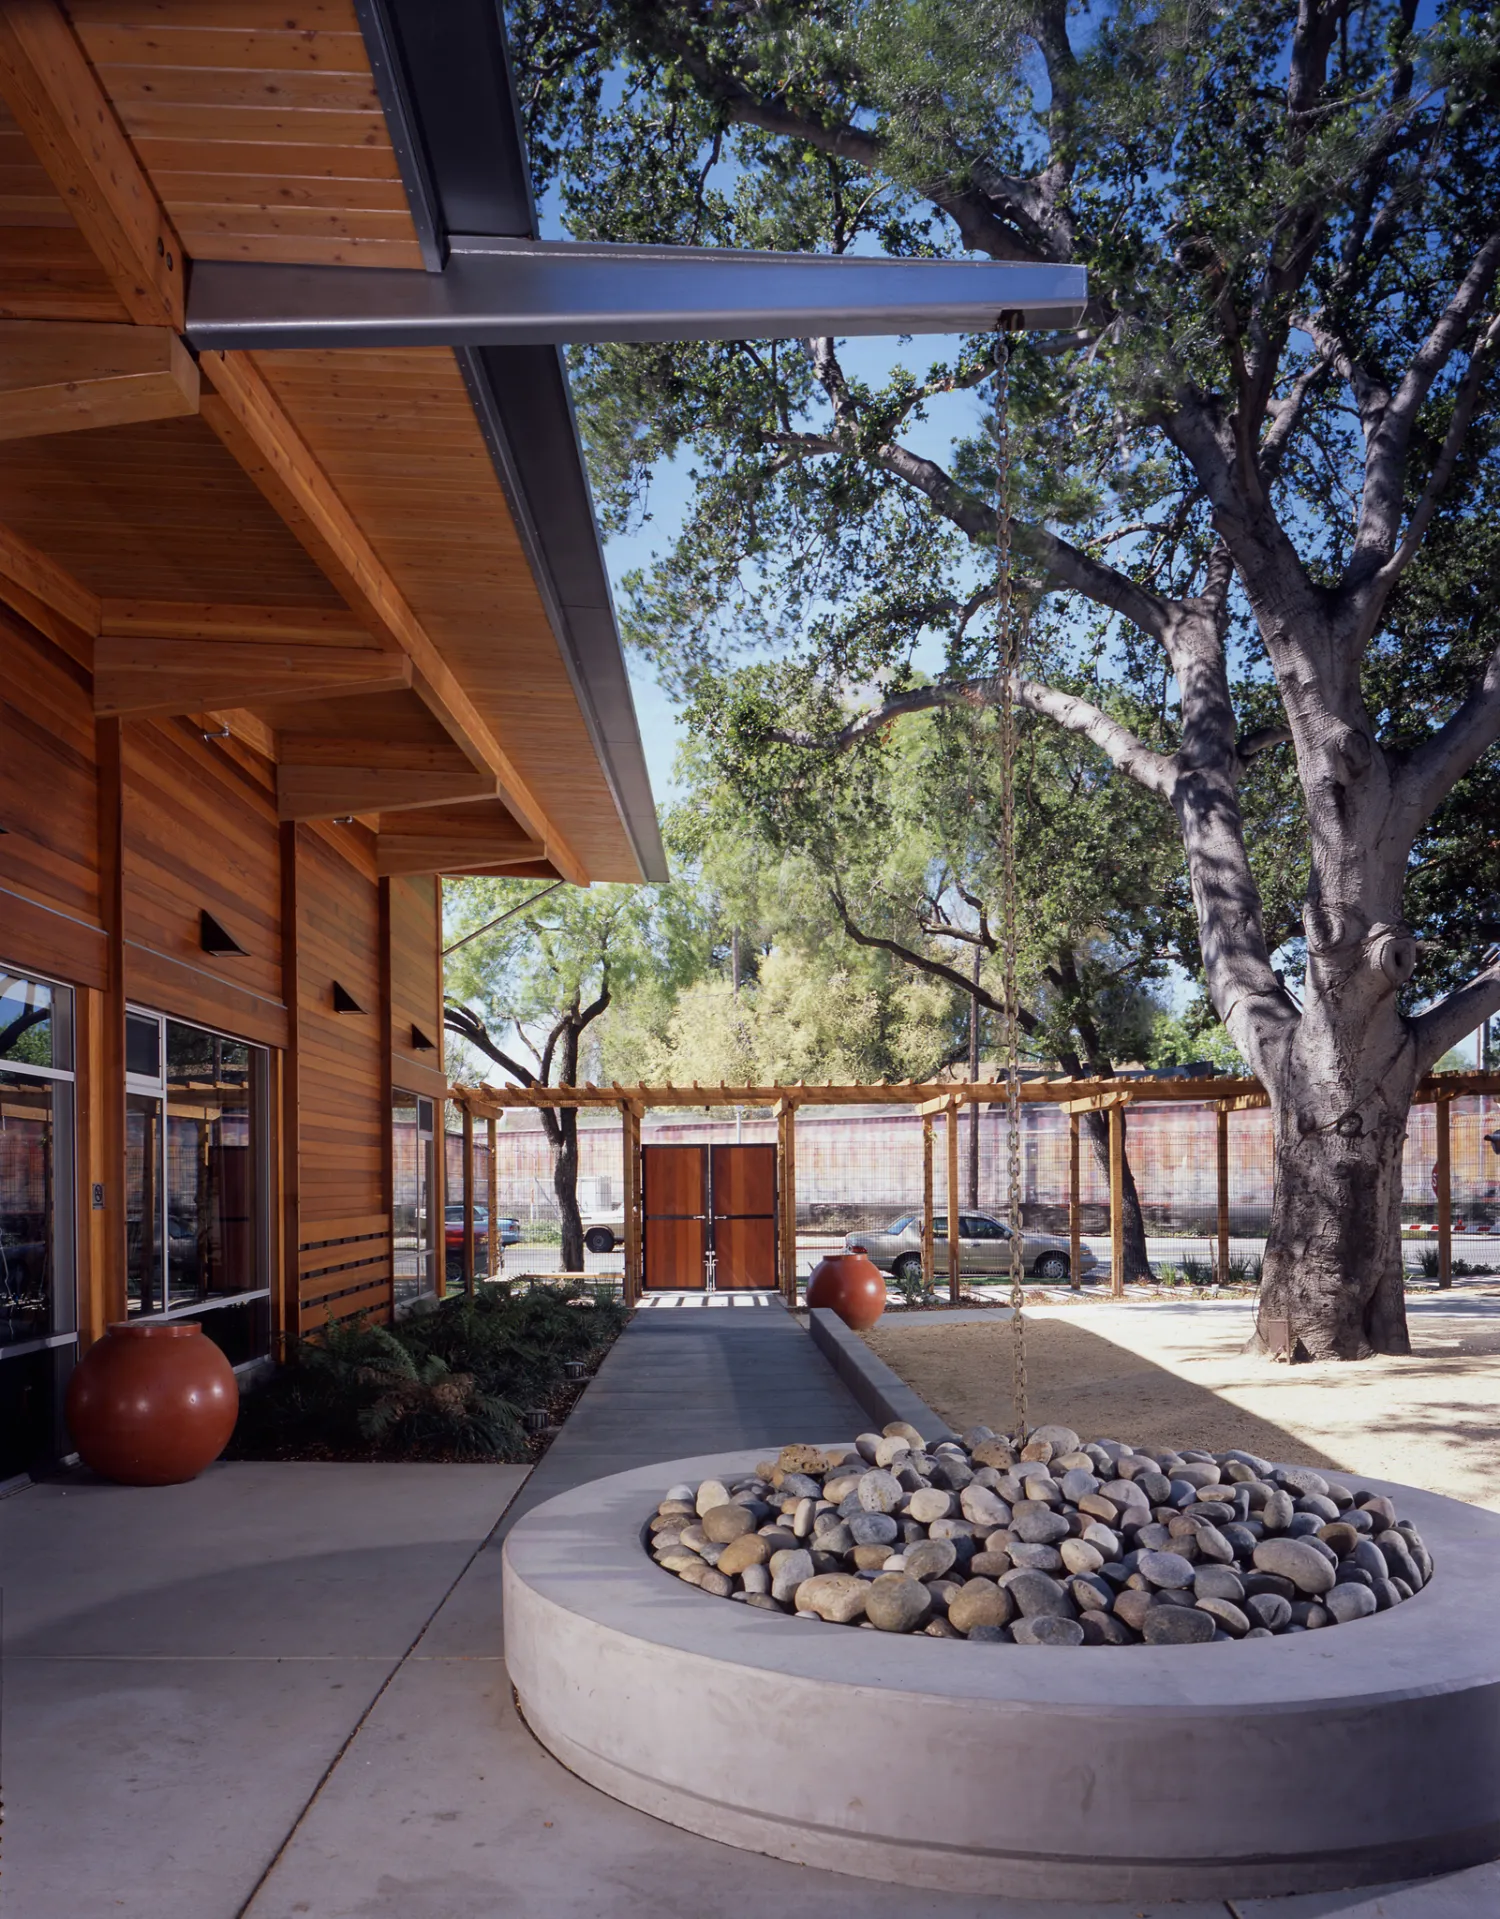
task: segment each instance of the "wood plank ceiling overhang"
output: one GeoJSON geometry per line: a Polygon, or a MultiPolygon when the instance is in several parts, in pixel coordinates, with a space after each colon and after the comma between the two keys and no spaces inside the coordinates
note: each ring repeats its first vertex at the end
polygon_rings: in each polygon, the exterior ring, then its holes
{"type": "Polygon", "coordinates": [[[224,710],[275,754],[285,817],[374,814],[389,871],[554,871],[573,881],[667,876],[559,345],[566,340],[740,338],[1076,325],[1087,297],[1082,269],[975,262],[874,260],[540,242],[496,0],[0,0],[0,359],[0,589],[30,617],[60,625],[95,670],[100,713],[224,710]]]}
{"type": "MultiPolygon", "coordinates": [[[[377,88],[361,14],[380,58],[382,11],[341,0],[2,0],[0,33],[0,595],[91,671],[100,716],[211,715],[276,760],[280,811],[288,820],[360,815],[376,830],[379,869],[389,874],[480,872],[601,881],[665,878],[661,846],[561,367],[550,351],[550,412],[532,392],[514,403],[549,443],[519,472],[493,388],[447,347],[363,351],[192,352],[186,344],[186,286],[198,261],[422,269],[435,263],[432,204],[413,210],[386,110],[407,82],[387,66],[377,88]],[[537,547],[538,481],[559,485],[571,500],[573,552],[537,547]]],[[[514,193],[519,146],[513,148],[502,191],[514,193]]]]}

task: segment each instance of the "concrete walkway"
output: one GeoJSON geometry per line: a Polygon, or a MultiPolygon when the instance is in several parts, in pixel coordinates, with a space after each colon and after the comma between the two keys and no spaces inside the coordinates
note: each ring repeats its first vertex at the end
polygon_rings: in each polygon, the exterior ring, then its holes
{"type": "Polygon", "coordinates": [[[1085,1907],[1005,1899],[1000,1865],[993,1897],[956,1898],[796,1867],[688,1835],[605,1798],[553,1762],[517,1718],[503,1662],[498,1577],[502,1520],[584,1478],[679,1454],[851,1435],[868,1424],[801,1329],[781,1308],[636,1317],[525,1488],[521,1468],[222,1464],[190,1487],[128,1491],[75,1476],[0,1500],[0,1557],[6,1600],[4,1739],[7,1838],[0,1910],[16,1919],[639,1919],[735,1919],[749,1911],[800,1919],[1402,1919],[1454,1919],[1500,1907],[1492,1868],[1396,1899],[1364,1892],[1295,1900],[1085,1907]]]}

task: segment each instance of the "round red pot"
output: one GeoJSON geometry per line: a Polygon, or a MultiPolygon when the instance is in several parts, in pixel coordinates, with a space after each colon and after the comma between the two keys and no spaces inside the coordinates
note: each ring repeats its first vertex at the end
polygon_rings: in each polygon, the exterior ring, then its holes
{"type": "Polygon", "coordinates": [[[831,1308],[852,1330],[861,1331],[873,1326],[882,1314],[886,1303],[886,1280],[863,1250],[852,1251],[826,1254],[815,1267],[808,1284],[806,1297],[808,1308],[831,1308]]]}
{"type": "Polygon", "coordinates": [[[192,1480],[223,1451],[233,1430],[239,1405],[238,1382],[226,1357],[194,1321],[110,1324],[105,1337],[89,1349],[71,1376],[66,1398],[66,1419],[81,1459],[103,1477],[128,1485],[168,1485],[192,1480]]]}

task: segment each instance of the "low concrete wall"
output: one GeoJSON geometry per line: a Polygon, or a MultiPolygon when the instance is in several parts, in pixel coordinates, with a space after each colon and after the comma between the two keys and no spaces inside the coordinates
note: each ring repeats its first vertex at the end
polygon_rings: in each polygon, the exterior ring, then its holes
{"type": "Polygon", "coordinates": [[[1379,1884],[1464,1868],[1500,1856],[1500,1649],[1489,1624],[1500,1575],[1500,1514],[1382,1484],[1430,1545],[1438,1567],[1432,1585],[1397,1609],[1337,1628],[1273,1639],[1169,1648],[1026,1648],[893,1635],[774,1615],[709,1597],[659,1571],[643,1552],[643,1522],[670,1483],[753,1470],[755,1452],[671,1461],[593,1482],[535,1508],[512,1531],[503,1556],[507,1660],[526,1718],[542,1743],[583,1779],[643,1811],[720,1841],[823,1868],[958,1894],[1121,1900],[1243,1898],[1379,1884]]]}
{"type": "Polygon", "coordinates": [[[810,1336],[872,1421],[873,1429],[879,1431],[888,1423],[904,1422],[912,1425],[930,1442],[954,1436],[951,1428],[829,1308],[812,1308],[808,1315],[810,1336]]]}

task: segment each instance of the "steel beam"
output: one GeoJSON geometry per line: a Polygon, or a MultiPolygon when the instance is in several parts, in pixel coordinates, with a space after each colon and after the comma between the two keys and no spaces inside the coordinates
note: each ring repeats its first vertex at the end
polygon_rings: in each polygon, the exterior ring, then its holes
{"type": "Polygon", "coordinates": [[[451,236],[449,261],[441,273],[393,269],[202,261],[193,267],[186,334],[202,350],[438,346],[459,347],[788,337],[975,333],[1003,325],[1031,330],[1071,328],[1080,322],[1086,302],[1086,274],[1082,267],[744,252],[739,250],[531,241],[483,236],[451,236]]]}

